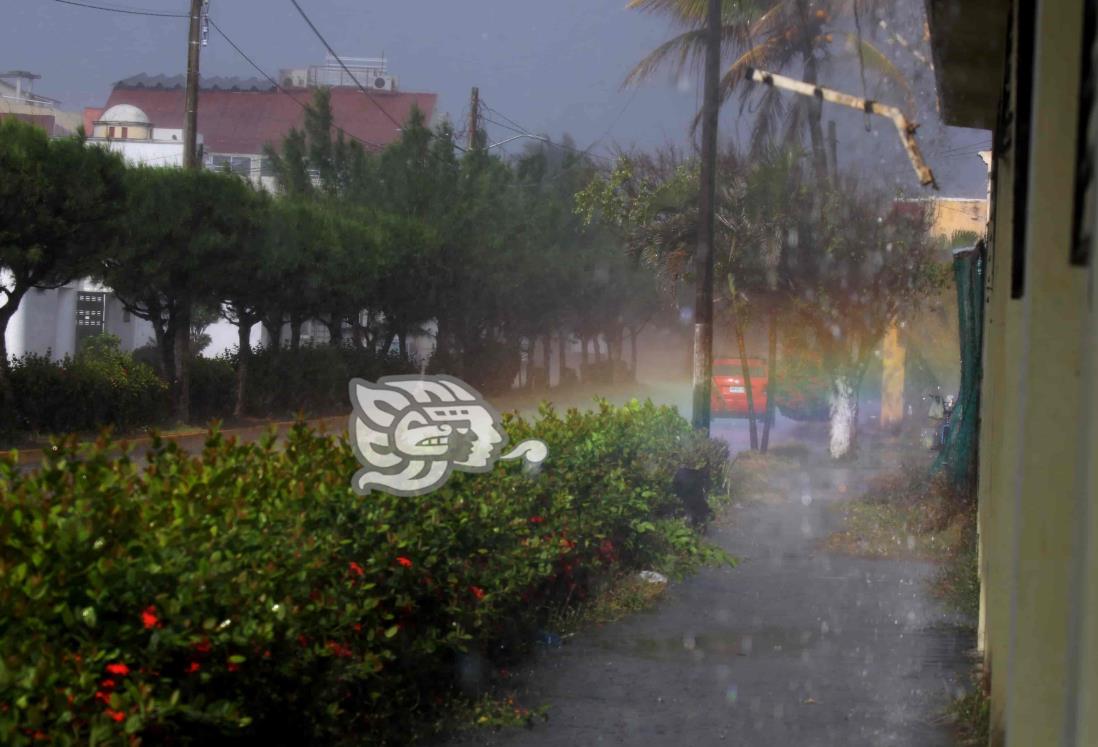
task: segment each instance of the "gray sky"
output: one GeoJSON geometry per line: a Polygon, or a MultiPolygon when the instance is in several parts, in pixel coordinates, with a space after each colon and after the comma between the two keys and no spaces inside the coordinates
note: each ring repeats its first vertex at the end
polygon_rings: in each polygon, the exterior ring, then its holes
{"type": "MultiPolygon", "coordinates": [[[[567,131],[581,148],[599,140],[598,153],[616,142],[625,146],[654,147],[670,141],[682,145],[699,98],[695,79],[676,81],[663,74],[637,90],[621,90],[620,83],[633,64],[672,33],[666,20],[626,10],[624,0],[302,0],[302,6],[340,54],[351,56],[387,56],[403,90],[438,92],[440,112],[458,121],[466,110],[470,87],[478,85],[486,103],[531,130],[558,137],[567,131]]],[[[0,31],[0,69],[27,69],[42,75],[35,91],[62,100],[65,108],[102,105],[114,81],[142,72],[176,74],[185,70],[186,20],[132,16],[68,6],[51,0],[6,0],[0,31]]],[[[287,0],[211,0],[211,16],[267,73],[322,62],[325,50],[287,0]]],[[[941,128],[929,121],[920,132],[945,194],[984,195],[986,170],[963,146],[989,142],[989,133],[941,128]]],[[[875,122],[872,133],[865,132],[861,116],[836,113],[841,151],[879,173],[895,173],[898,187],[915,190],[895,133],[875,122]]],[[[255,71],[212,30],[209,47],[203,49],[203,74],[253,76],[255,71]]],[[[86,0],[100,5],[186,12],[187,0],[86,0]]],[[[722,111],[727,135],[733,134],[739,106],[733,102],[722,111]]],[[[494,142],[508,136],[507,131],[489,124],[494,142]]]]}

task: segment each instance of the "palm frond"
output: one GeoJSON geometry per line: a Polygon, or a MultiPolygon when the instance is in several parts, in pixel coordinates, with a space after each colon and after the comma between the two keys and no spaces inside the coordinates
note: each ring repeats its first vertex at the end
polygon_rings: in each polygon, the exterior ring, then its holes
{"type": "Polygon", "coordinates": [[[905,76],[882,50],[864,39],[859,40],[855,34],[847,32],[843,34],[846,40],[846,48],[856,54],[861,48],[861,56],[866,68],[880,75],[903,95],[905,112],[910,116],[915,112],[914,96],[909,82],[905,76]]]}

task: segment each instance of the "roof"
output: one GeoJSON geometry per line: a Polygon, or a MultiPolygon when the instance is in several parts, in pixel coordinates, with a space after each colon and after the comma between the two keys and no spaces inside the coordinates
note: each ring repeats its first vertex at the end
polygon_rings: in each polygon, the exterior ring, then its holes
{"type": "MultiPolygon", "coordinates": [[[[313,93],[310,89],[292,89],[283,93],[266,82],[266,87],[248,87],[247,80],[235,78],[204,78],[199,100],[198,132],[203,136],[207,152],[233,154],[261,154],[266,144],[279,145],[291,128],[303,128],[304,112],[300,104],[311,100],[313,93]]],[[[405,123],[415,105],[430,122],[437,103],[437,93],[375,92],[368,97],[359,90],[350,88],[332,88],[330,94],[335,125],[354,137],[373,145],[384,146],[396,140],[399,134],[397,126],[379,110],[379,105],[398,123],[405,123]]],[[[184,90],[181,76],[172,77],[140,75],[132,77],[115,85],[106,105],[128,104],[140,108],[160,128],[182,128],[184,116],[184,90]]]]}
{"type": "Polygon", "coordinates": [[[135,124],[149,124],[150,121],[147,115],[139,108],[135,106],[127,104],[116,104],[108,109],[100,116],[99,121],[112,123],[135,124]]]}
{"type": "Polygon", "coordinates": [[[942,117],[945,124],[971,128],[994,129],[1003,80],[1003,72],[1006,61],[1006,44],[1008,13],[1008,0],[925,0],[930,39],[942,117]]]}

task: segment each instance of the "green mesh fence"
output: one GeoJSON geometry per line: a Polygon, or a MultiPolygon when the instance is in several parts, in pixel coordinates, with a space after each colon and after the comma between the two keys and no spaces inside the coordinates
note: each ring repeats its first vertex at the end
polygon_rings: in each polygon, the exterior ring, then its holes
{"type": "Polygon", "coordinates": [[[984,300],[984,242],[979,240],[975,246],[955,250],[953,262],[958,301],[961,372],[960,389],[942,450],[934,466],[935,471],[945,470],[954,486],[961,490],[968,490],[975,486],[979,427],[980,389],[982,374],[982,343],[984,300]]]}

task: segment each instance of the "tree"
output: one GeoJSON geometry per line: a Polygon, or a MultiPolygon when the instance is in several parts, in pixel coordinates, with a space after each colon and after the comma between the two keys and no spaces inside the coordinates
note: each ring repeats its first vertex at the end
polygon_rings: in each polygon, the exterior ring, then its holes
{"type": "Polygon", "coordinates": [[[197,304],[216,309],[222,300],[217,293],[217,268],[229,265],[253,237],[255,191],[237,176],[213,172],[141,167],[128,170],[125,223],[117,248],[103,264],[99,274],[131,313],[152,323],[166,374],[172,377],[176,417],[181,423],[189,420],[189,388],[190,336],[192,313],[197,304]]]}
{"type": "MultiPolygon", "coordinates": [[[[776,150],[748,163],[729,152],[722,157],[718,212],[721,230],[716,273],[727,285],[720,303],[742,343],[746,311],[759,309],[771,318],[771,352],[777,347],[777,320],[786,319],[783,348],[819,351],[830,379],[830,453],[835,459],[850,456],[856,446],[857,394],[867,366],[887,326],[913,310],[944,281],[943,271],[934,261],[924,214],[901,211],[878,191],[858,187],[849,178],[820,192],[814,180],[808,180],[796,150],[776,150]]],[[[691,166],[668,157],[626,160],[610,175],[599,177],[579,197],[581,207],[591,216],[601,215],[623,229],[628,249],[652,266],[667,286],[689,278],[696,204],[691,166]]],[[[747,368],[741,343],[741,363],[747,368]]]]}
{"type": "MultiPolygon", "coordinates": [[[[745,100],[756,92],[741,85],[749,68],[759,68],[777,72],[797,67],[806,83],[817,84],[821,66],[841,53],[849,60],[852,52],[861,67],[878,73],[903,100],[899,103],[913,115],[914,102],[909,82],[887,55],[860,34],[860,15],[874,15],[882,0],[768,0],[764,2],[724,1],[722,38],[730,59],[720,83],[722,103],[740,86],[745,100]],[[853,17],[857,33],[842,28],[836,21],[853,17]]],[[[804,127],[808,131],[816,181],[821,186],[827,181],[828,168],[819,100],[799,97],[790,102],[779,90],[765,86],[754,109],[755,116],[751,153],[758,153],[770,146],[798,144],[804,127]]],[[[697,66],[704,55],[704,31],[706,4],[697,0],[631,0],[627,7],[668,16],[683,31],[658,47],[637,64],[626,79],[627,84],[647,79],[666,64],[679,74],[689,65],[697,66]]]]}
{"type": "Polygon", "coordinates": [[[7,391],[8,359],[4,331],[30,288],[56,288],[92,272],[99,255],[111,245],[124,202],[123,164],[119,157],[103,149],[87,146],[80,136],[52,141],[42,130],[17,120],[7,119],[0,122],[0,301],[0,397],[7,391]]]}

